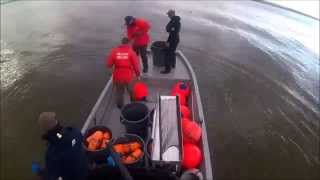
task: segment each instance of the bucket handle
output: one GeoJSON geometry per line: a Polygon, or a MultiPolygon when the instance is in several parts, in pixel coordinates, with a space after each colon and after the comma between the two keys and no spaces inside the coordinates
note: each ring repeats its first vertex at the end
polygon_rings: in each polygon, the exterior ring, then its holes
{"type": "MultiPolygon", "coordinates": [[[[149,111],[147,115],[148,119],[147,122],[148,120],[147,124],[148,128],[150,126],[152,126],[151,114],[152,115],[153,115],[155,110],[155,108],[154,108],[150,111],[149,111]]],[[[125,118],[121,115],[123,114],[120,114],[120,115],[120,121],[123,125],[124,121],[125,118]]]]}

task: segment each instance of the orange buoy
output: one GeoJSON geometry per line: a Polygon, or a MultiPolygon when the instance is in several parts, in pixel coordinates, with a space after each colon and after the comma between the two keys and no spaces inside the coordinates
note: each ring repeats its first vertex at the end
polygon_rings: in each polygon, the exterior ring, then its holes
{"type": "Polygon", "coordinates": [[[180,110],[182,118],[190,118],[191,117],[191,113],[190,109],[186,106],[184,105],[180,105],[180,110]]]}
{"type": "Polygon", "coordinates": [[[172,90],[172,93],[176,92],[181,94],[185,96],[186,97],[188,97],[190,94],[190,85],[188,83],[184,82],[179,82],[175,84],[172,90]]]}
{"type": "Polygon", "coordinates": [[[202,160],[202,153],[200,149],[195,145],[193,144],[187,143],[183,145],[183,155],[182,166],[186,169],[188,169],[197,168],[200,164],[202,160]]]}
{"type": "Polygon", "coordinates": [[[189,120],[191,119],[183,118],[182,121],[183,140],[184,143],[192,143],[196,144],[200,141],[201,137],[202,131],[201,127],[194,121],[189,120]]]}
{"type": "Polygon", "coordinates": [[[146,99],[148,95],[148,88],[146,84],[142,82],[138,82],[134,84],[132,92],[133,100],[137,101],[141,101],[146,99]]]}

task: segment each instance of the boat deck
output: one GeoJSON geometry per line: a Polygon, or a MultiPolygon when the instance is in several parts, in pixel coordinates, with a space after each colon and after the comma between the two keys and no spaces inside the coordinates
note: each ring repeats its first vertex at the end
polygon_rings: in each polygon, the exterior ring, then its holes
{"type": "Polygon", "coordinates": [[[149,69],[148,73],[146,73],[142,74],[142,77],[148,79],[162,79],[162,78],[166,79],[185,80],[190,80],[191,78],[187,68],[183,63],[184,63],[180,56],[176,56],[176,68],[172,69],[172,71],[168,74],[162,74],[159,72],[165,68],[163,67],[161,67],[153,66],[153,59],[150,52],[149,54],[148,52],[148,59],[149,69]]]}
{"type": "MultiPolygon", "coordinates": [[[[173,71],[168,74],[162,74],[159,72],[165,68],[161,67],[157,67],[153,66],[153,60],[150,51],[148,52],[149,72],[142,74],[141,80],[148,85],[149,91],[148,102],[146,103],[151,111],[157,104],[159,95],[169,95],[173,85],[180,81],[190,81],[192,91],[188,101],[188,105],[192,110],[192,119],[197,122],[202,128],[202,133],[201,142],[199,145],[203,152],[203,161],[199,168],[206,180],[212,180],[213,178],[212,168],[210,160],[210,151],[208,145],[206,128],[200,95],[199,92],[196,76],[189,62],[181,51],[177,51],[176,58],[176,68],[171,70],[173,71]]],[[[85,133],[87,130],[96,125],[101,125],[109,127],[112,131],[114,139],[125,133],[125,128],[120,121],[120,109],[117,108],[115,101],[115,95],[112,85],[112,80],[110,79],[105,87],[88,117],[82,129],[82,133],[85,133]]],[[[127,93],[125,93],[125,104],[131,102],[127,93]]]]}
{"type": "MultiPolygon", "coordinates": [[[[187,81],[191,78],[186,67],[183,63],[179,56],[177,56],[176,61],[176,68],[172,69],[172,71],[168,74],[162,74],[159,72],[165,68],[162,67],[153,66],[153,60],[151,54],[152,53],[148,53],[148,57],[149,69],[148,73],[143,73],[141,79],[148,86],[149,90],[148,102],[146,103],[150,111],[154,108],[157,102],[159,95],[169,95],[172,87],[175,83],[182,80],[187,81]]],[[[116,105],[115,98],[115,94],[112,92],[108,92],[108,95],[104,98],[108,98],[108,100],[102,102],[105,104],[99,108],[98,112],[101,112],[96,114],[97,124],[103,125],[108,127],[112,127],[113,135],[115,138],[126,132],[123,124],[121,124],[120,119],[120,109],[116,105]]],[[[128,93],[125,93],[125,100],[124,105],[130,102],[129,98],[128,93]]]]}

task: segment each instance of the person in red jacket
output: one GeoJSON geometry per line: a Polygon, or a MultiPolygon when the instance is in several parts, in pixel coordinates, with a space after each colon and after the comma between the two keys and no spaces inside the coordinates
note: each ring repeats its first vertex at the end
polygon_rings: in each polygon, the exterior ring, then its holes
{"type": "Polygon", "coordinates": [[[109,68],[113,68],[113,84],[115,85],[116,91],[116,95],[117,105],[120,109],[123,105],[124,101],[124,92],[126,88],[129,93],[129,94],[131,98],[131,92],[130,87],[132,83],[136,78],[140,76],[140,73],[138,57],[129,44],[129,39],[127,38],[123,38],[122,40],[122,44],[117,47],[112,49],[107,59],[107,67],[109,68]]]}
{"type": "Polygon", "coordinates": [[[129,39],[129,40],[133,42],[133,48],[136,53],[141,56],[142,61],[143,65],[143,72],[146,73],[148,72],[148,67],[147,48],[148,44],[150,40],[149,35],[148,33],[150,29],[150,25],[149,24],[146,20],[138,18],[136,18],[132,16],[126,16],[125,19],[125,23],[127,27],[127,35],[129,39]]]}

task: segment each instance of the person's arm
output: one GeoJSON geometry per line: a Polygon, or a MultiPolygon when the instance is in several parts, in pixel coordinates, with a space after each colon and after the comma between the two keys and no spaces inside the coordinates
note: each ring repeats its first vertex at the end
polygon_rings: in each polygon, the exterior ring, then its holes
{"type": "Polygon", "coordinates": [[[108,68],[112,68],[114,64],[114,53],[112,49],[106,60],[106,67],[108,68]]]}
{"type": "Polygon", "coordinates": [[[142,20],[137,24],[137,28],[134,33],[134,36],[140,36],[144,34],[148,33],[148,32],[150,29],[150,25],[147,21],[143,20],[142,20]]]}

